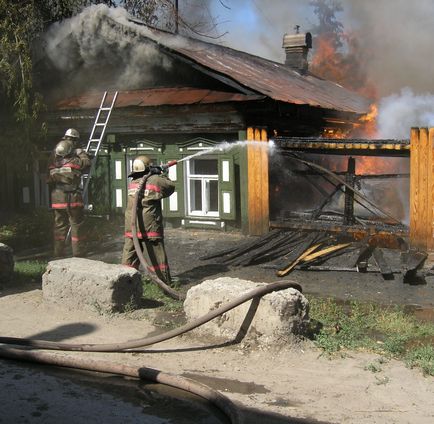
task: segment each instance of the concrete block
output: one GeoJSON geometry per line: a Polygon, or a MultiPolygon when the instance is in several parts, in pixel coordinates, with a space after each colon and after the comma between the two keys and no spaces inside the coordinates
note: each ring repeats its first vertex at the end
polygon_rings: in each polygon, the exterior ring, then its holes
{"type": "MultiPolygon", "coordinates": [[[[252,319],[246,318],[252,301],[247,302],[216,318],[195,330],[198,334],[206,336],[213,336],[232,340],[243,335],[245,339],[255,341],[265,345],[290,341],[295,334],[303,334],[309,322],[309,307],[307,299],[297,290],[291,288],[271,293],[262,297],[252,319]]],[[[236,278],[223,277],[212,280],[207,280],[200,284],[191,288],[188,292],[184,304],[184,308],[188,321],[192,321],[225,304],[258,287],[265,285],[267,283],[257,283],[236,278]]]]}
{"type": "Polygon", "coordinates": [[[70,309],[91,310],[103,313],[124,310],[126,305],[131,306],[139,304],[142,296],[142,289],[141,274],[135,269],[121,265],[109,264],[103,262],[81,258],[69,258],[49,262],[46,271],[42,277],[42,291],[44,300],[70,309]]]}
{"type": "Polygon", "coordinates": [[[6,245],[7,244],[0,243],[0,283],[6,283],[11,281],[13,274],[14,268],[13,249],[6,245]]]}

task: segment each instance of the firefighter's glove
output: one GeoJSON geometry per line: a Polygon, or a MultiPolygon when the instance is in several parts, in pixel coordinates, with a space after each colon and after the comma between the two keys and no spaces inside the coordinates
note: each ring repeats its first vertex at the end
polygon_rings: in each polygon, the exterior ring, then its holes
{"type": "Polygon", "coordinates": [[[152,174],[161,174],[162,170],[161,172],[161,167],[157,166],[152,166],[149,168],[149,172],[152,176],[152,174]]]}
{"type": "Polygon", "coordinates": [[[163,175],[167,175],[169,170],[169,166],[166,164],[162,164],[164,165],[160,165],[161,171],[161,172],[163,175]]]}
{"type": "Polygon", "coordinates": [[[84,150],[80,148],[79,148],[75,150],[75,154],[78,156],[82,154],[83,152],[84,154],[84,150]]]}

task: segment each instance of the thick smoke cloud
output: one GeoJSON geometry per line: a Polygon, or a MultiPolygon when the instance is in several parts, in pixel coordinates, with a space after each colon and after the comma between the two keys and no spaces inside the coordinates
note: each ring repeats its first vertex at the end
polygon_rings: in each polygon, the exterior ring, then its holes
{"type": "MultiPolygon", "coordinates": [[[[344,10],[336,16],[347,32],[356,32],[362,46],[366,46],[370,54],[369,61],[365,64],[369,75],[377,84],[381,97],[400,91],[404,87],[409,87],[418,94],[433,90],[434,58],[432,44],[434,37],[434,2],[430,0],[339,0],[344,10]]],[[[292,32],[295,25],[300,25],[302,31],[308,31],[318,23],[308,0],[226,0],[225,3],[230,6],[231,10],[220,7],[220,0],[213,0],[213,13],[220,15],[221,29],[230,31],[224,38],[224,42],[235,48],[247,51],[278,61],[283,61],[282,37],[285,32],[292,32]]]]}
{"type": "Polygon", "coordinates": [[[113,21],[121,23],[124,28],[133,27],[135,31],[146,35],[150,35],[146,28],[134,24],[128,21],[128,15],[123,8],[109,8],[104,5],[90,6],[77,16],[52,26],[46,36],[46,53],[55,67],[70,74],[71,78],[67,83],[69,87],[89,85],[96,89],[100,84],[105,89],[108,83],[113,85],[118,89],[128,89],[141,88],[153,82],[155,68],[166,70],[171,69],[171,60],[166,56],[161,54],[155,44],[142,42],[127,32],[119,30],[119,26],[113,25],[113,21]],[[108,82],[105,75],[92,75],[92,69],[100,70],[105,68],[110,70],[110,74],[114,80],[108,82]]]}
{"type": "MultiPolygon", "coordinates": [[[[335,17],[343,24],[344,32],[355,34],[360,45],[364,57],[358,57],[357,64],[366,76],[370,84],[375,87],[379,102],[379,114],[380,136],[388,138],[408,138],[410,126],[433,126],[434,93],[434,57],[432,44],[434,39],[434,1],[430,0],[339,0],[344,10],[335,17]]],[[[226,0],[226,4],[232,7],[229,11],[219,7],[220,0],[212,0],[215,13],[221,13],[220,21],[229,21],[221,25],[221,29],[230,31],[224,38],[224,42],[232,47],[269,58],[281,62],[285,59],[282,46],[282,37],[285,32],[292,32],[295,24],[301,25],[301,31],[308,31],[318,23],[309,0],[257,0],[253,1],[241,0],[226,0]]]]}
{"type": "MultiPolygon", "coordinates": [[[[419,0],[411,2],[407,0],[339,0],[344,9],[335,17],[343,24],[344,32],[355,34],[361,47],[362,57],[357,57],[357,64],[378,92],[380,136],[388,138],[407,138],[410,126],[433,126],[434,70],[434,57],[432,53],[434,0],[419,0]]],[[[110,68],[117,67],[115,86],[119,89],[133,89],[153,84],[156,69],[169,71],[172,66],[169,57],[160,54],[153,44],[138,42],[137,37],[129,37],[106,23],[106,15],[130,27],[125,10],[120,8],[112,9],[101,5],[88,8],[80,15],[54,26],[47,36],[47,51],[56,67],[70,72],[69,88],[90,77],[85,72],[98,63],[110,68]]],[[[180,1],[180,14],[191,22],[198,22],[209,31],[216,24],[213,35],[228,33],[214,42],[280,62],[284,61],[282,42],[283,33],[293,33],[295,25],[301,25],[301,31],[309,31],[318,24],[311,2],[307,0],[203,0],[199,3],[194,0],[180,1]]],[[[139,29],[147,35],[145,28],[135,26],[135,30],[139,29]]]]}
{"type": "Polygon", "coordinates": [[[398,94],[394,94],[384,98],[380,102],[380,109],[381,113],[378,118],[378,122],[379,138],[386,138],[391,137],[399,139],[408,138],[410,127],[434,127],[434,94],[416,95],[410,88],[405,88],[398,94]]]}

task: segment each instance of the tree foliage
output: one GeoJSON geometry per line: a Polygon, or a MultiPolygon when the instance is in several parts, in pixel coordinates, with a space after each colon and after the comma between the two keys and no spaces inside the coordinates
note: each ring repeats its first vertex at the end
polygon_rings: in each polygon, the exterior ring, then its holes
{"type": "Polygon", "coordinates": [[[190,24],[182,18],[176,19],[175,0],[0,0],[0,154],[1,159],[3,152],[13,153],[20,144],[26,148],[18,150],[30,152],[32,147],[44,134],[44,125],[41,121],[41,114],[44,110],[43,98],[35,89],[33,62],[35,42],[49,25],[75,15],[80,12],[83,8],[93,4],[105,4],[109,6],[123,6],[131,14],[149,25],[158,27],[168,30],[173,30],[175,19],[186,32],[195,32],[201,36],[195,24],[190,24]],[[13,143],[14,149],[10,148],[13,143]]]}
{"type": "Polygon", "coordinates": [[[343,25],[336,16],[338,12],[342,12],[343,8],[341,4],[338,0],[312,0],[310,3],[318,20],[318,24],[312,28],[312,32],[320,36],[327,38],[335,50],[343,46],[342,38],[343,34],[343,25]]]}
{"type": "Polygon", "coordinates": [[[16,150],[31,152],[31,148],[44,134],[44,124],[40,120],[44,107],[42,96],[34,89],[33,56],[34,42],[50,24],[70,17],[80,12],[83,8],[92,4],[105,4],[109,6],[124,5],[130,12],[146,22],[155,23],[157,4],[157,0],[124,0],[117,2],[110,0],[0,0],[0,141],[0,155],[4,158],[4,153],[12,154],[16,150]]]}

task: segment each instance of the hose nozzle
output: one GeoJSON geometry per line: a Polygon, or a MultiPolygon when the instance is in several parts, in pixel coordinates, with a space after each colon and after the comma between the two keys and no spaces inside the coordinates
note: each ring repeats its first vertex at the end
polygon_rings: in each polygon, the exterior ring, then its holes
{"type": "Polygon", "coordinates": [[[168,162],[167,162],[166,166],[169,167],[170,167],[177,164],[178,161],[176,160],[172,160],[168,162]]]}

